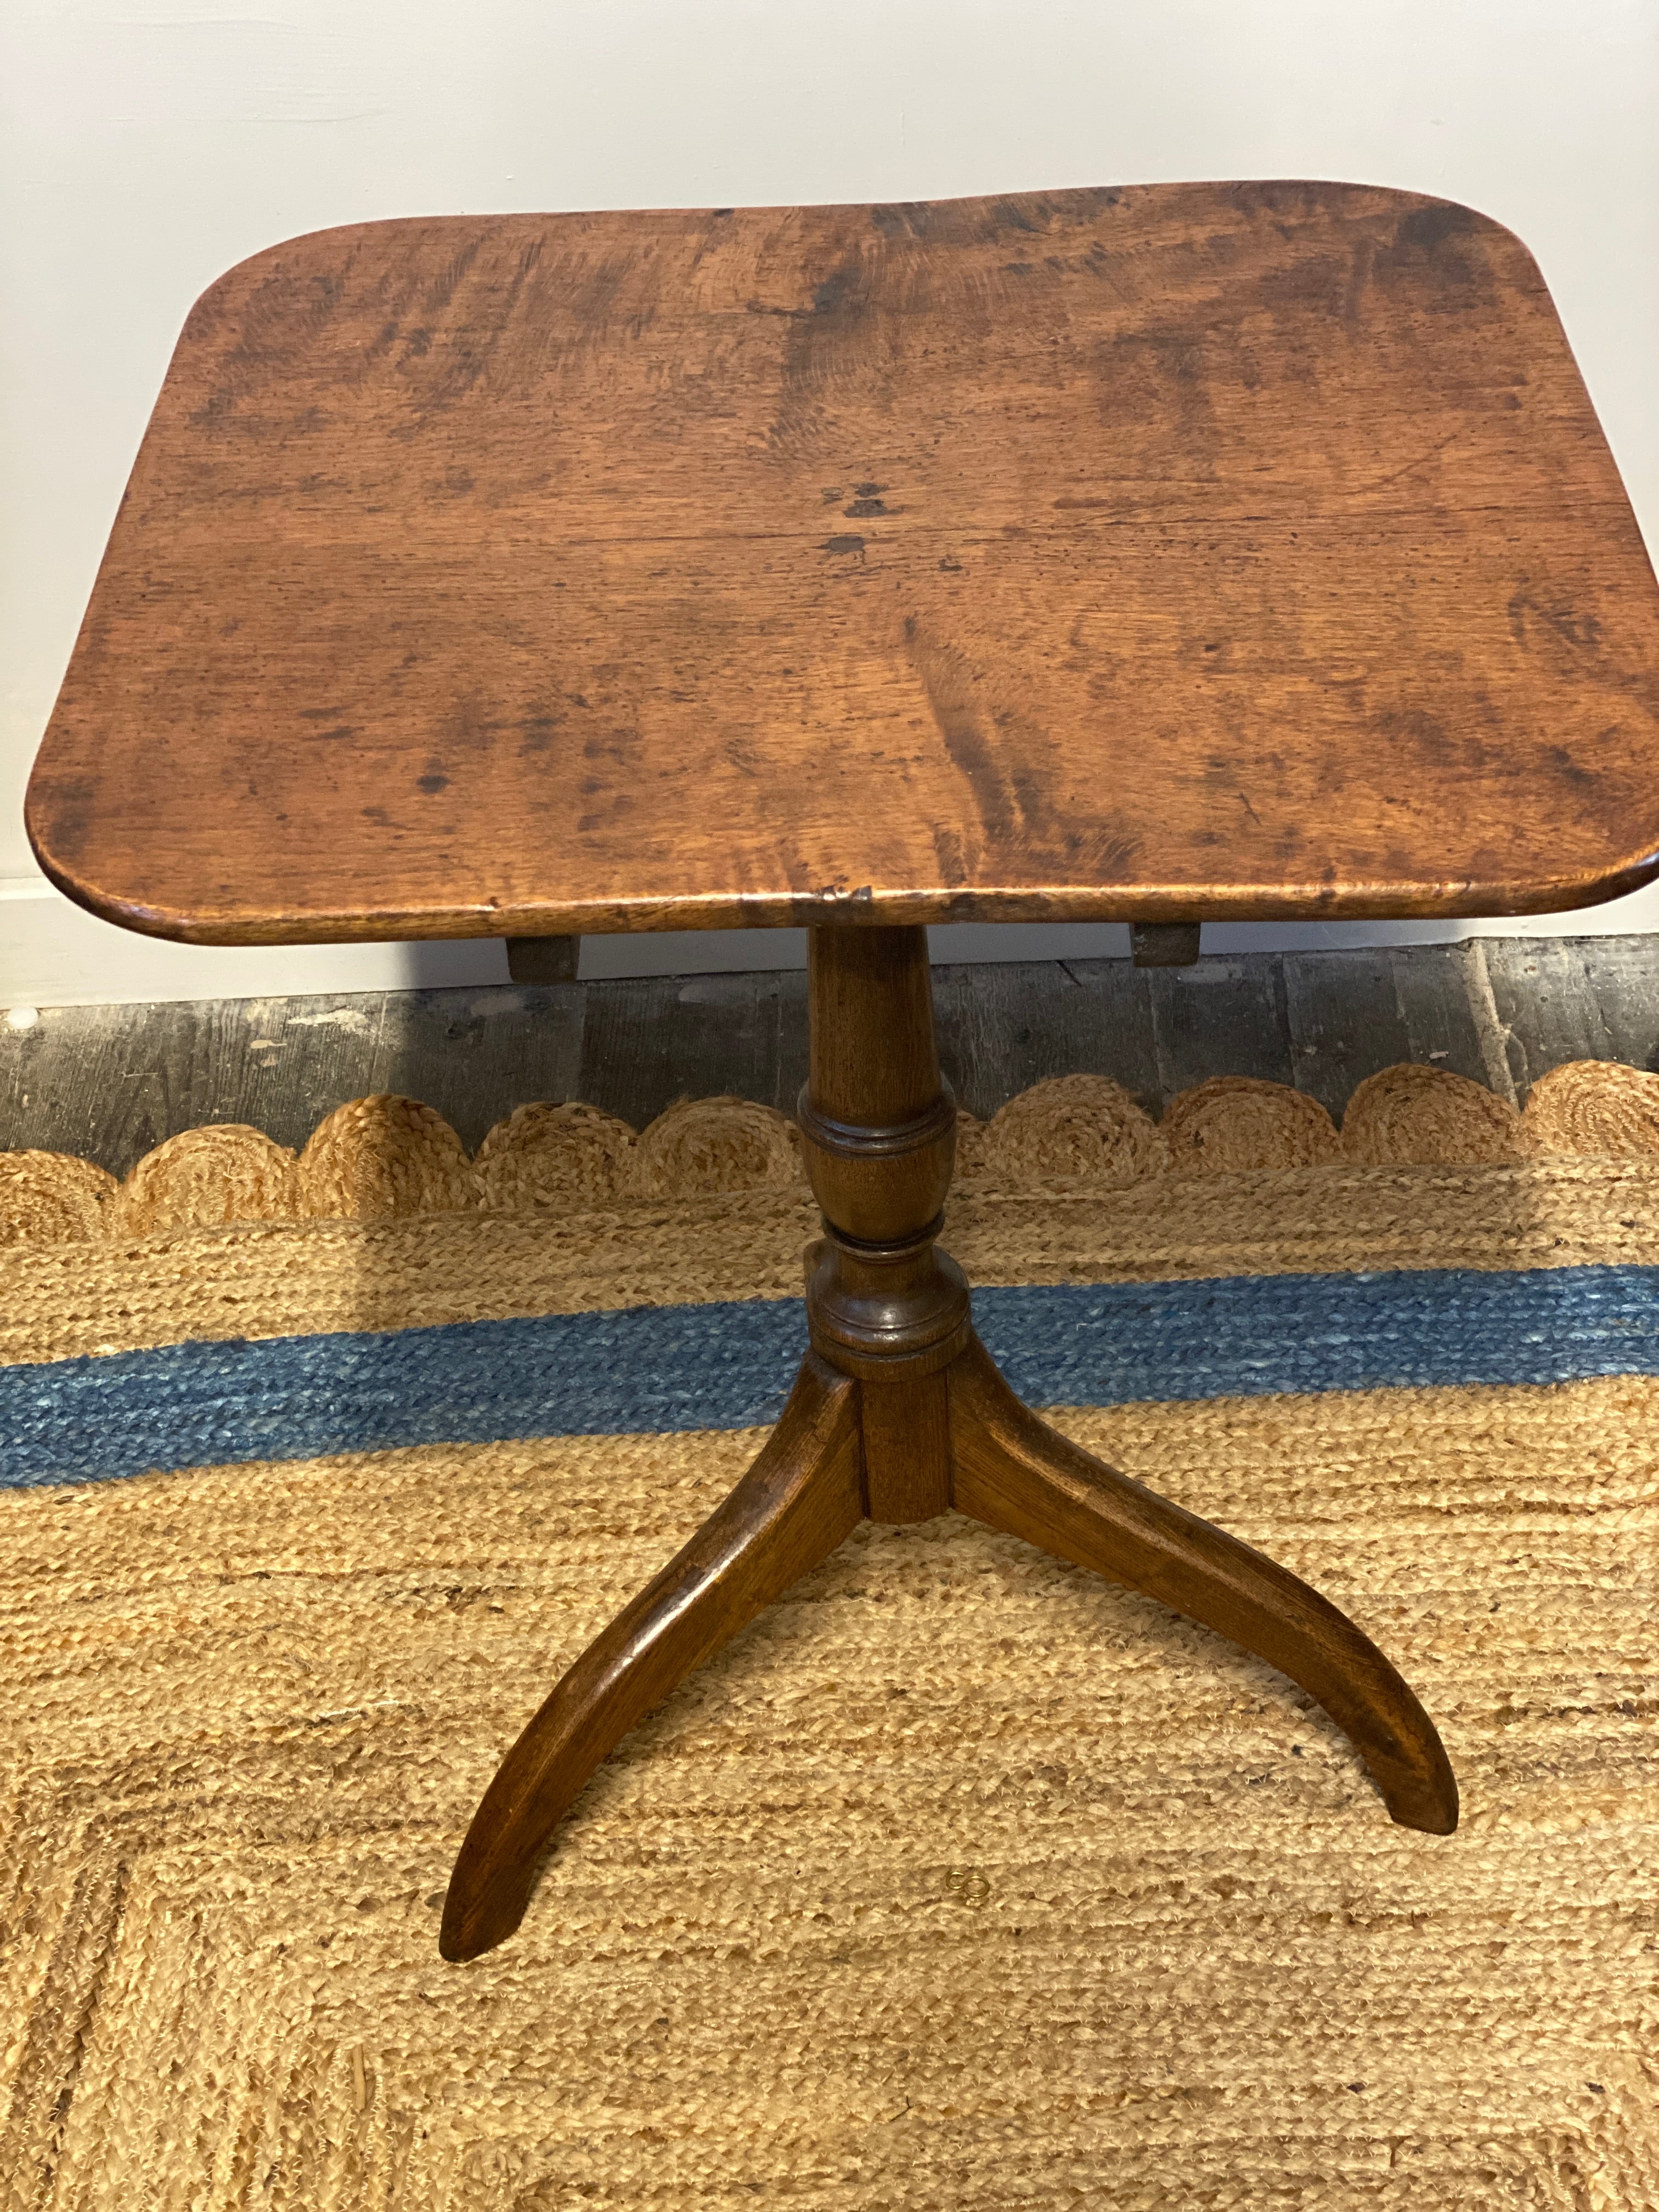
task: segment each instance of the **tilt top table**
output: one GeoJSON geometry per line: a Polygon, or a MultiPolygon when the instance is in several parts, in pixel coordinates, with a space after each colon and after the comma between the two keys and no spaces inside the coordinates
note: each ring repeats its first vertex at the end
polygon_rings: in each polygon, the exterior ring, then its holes
{"type": "Polygon", "coordinates": [[[1284,1569],[1075,1449],[1017,1402],[972,1333],[967,1284],[935,1243],[951,1171],[955,1116],[934,1048],[925,924],[955,920],[1445,916],[1554,910],[1632,889],[1659,868],[1659,587],[1537,268],[1510,233],[1458,205],[1376,188],[1294,183],[1150,186],[906,205],[421,220],[353,226],[283,245],[232,270],[191,313],[140,453],[30,787],[29,828],[52,880],[108,920],[191,942],[269,943],[807,924],[812,1055],[799,1121],[825,1235],[809,1261],[809,1350],[778,1429],[725,1505],[563,1677],[497,1771],[459,1852],[442,1921],[444,1955],[473,1957],[519,1924],[548,1835],[626,1729],[857,1523],[962,1510],[1163,1600],[1261,1655],[1303,1686],[1351,1736],[1397,1821],[1449,1832],[1458,1802],[1444,1749],[1413,1693],[1358,1628],[1284,1569]]]}

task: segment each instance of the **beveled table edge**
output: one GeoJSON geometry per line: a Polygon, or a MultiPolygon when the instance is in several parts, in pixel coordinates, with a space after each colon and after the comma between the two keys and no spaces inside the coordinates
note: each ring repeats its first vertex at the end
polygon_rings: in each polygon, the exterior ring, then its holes
{"type": "Polygon", "coordinates": [[[25,822],[36,859],[53,886],[94,916],[139,934],[188,944],[235,945],[376,942],[840,926],[884,927],[968,923],[1168,923],[1308,921],[1374,921],[1520,917],[1594,907],[1638,890],[1659,875],[1659,846],[1645,846],[1592,873],[1489,881],[1278,884],[1026,885],[878,890],[868,885],[739,895],[478,902],[463,907],[313,910],[258,915],[203,908],[184,912],[128,898],[79,878],[46,849],[26,802],[25,822]]]}

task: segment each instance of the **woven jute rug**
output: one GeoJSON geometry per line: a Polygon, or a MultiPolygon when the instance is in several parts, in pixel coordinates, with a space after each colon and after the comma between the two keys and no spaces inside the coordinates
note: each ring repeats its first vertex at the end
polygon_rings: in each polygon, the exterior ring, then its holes
{"type": "Polygon", "coordinates": [[[29,1152],[0,1158],[0,1586],[5,1665],[0,2202],[10,2212],[240,2207],[507,2212],[787,2208],[1628,2208],[1659,2204],[1653,2070],[1659,1930],[1659,1772],[1652,1760],[1659,1425],[1659,1077],[1585,1064],[1537,1085],[1524,1114],[1454,1076],[1399,1068],[1362,1085],[1338,1130],[1310,1101],[1260,1083],[1206,1084],[1153,1122],[1102,1078],[1044,1084],[963,1137],[947,1243],[976,1282],[981,1329],[1020,1389],[1079,1441],[1276,1556],[1348,1609],[1397,1662],[1443,1731],[1466,1808],[1450,1839],[1393,1828],[1345,1740],[1283,1677],[1158,1607],[954,1516],[908,1529],[864,1528],[627,1740],[578,1803],[515,1937],[465,1967],[437,1958],[438,1908],[457,1844],[501,1753],[565,1665],[702,1518],[759,1447],[800,1346],[800,1249],[815,1225],[789,1124],[733,1100],[681,1105],[640,1135],[580,1106],[521,1108],[471,1159],[436,1115],[407,1099],[354,1101],[294,1157],[251,1129],[203,1129],[161,1146],[120,1187],[90,1164],[29,1152]]]}

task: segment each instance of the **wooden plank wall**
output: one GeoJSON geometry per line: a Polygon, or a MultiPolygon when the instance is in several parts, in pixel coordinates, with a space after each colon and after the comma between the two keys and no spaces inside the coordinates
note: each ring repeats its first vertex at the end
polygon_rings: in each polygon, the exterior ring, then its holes
{"type": "MultiPolygon", "coordinates": [[[[788,971],[477,989],[44,1010],[32,1027],[0,1026],[0,1145],[75,1152],[121,1172],[167,1135],[212,1121],[248,1121],[295,1146],[331,1107],[365,1092],[393,1090],[423,1098],[447,1116],[470,1146],[517,1103],[577,1097],[641,1127],[676,1098],[730,1092],[790,1109],[805,1071],[805,976],[788,971]]],[[[981,1117],[1042,1077],[1084,1071],[1113,1075],[1156,1112],[1175,1093],[1212,1074],[1242,1073],[1297,1085],[1339,1115],[1357,1083],[1379,1068],[1407,1059],[1451,1069],[1494,1086],[1518,1103],[1547,1068],[1578,1057],[1659,1065],[1659,951],[1647,937],[1472,939],[1457,945],[1206,958],[1190,969],[1136,969],[1127,960],[940,967],[934,971],[943,1061],[963,1103],[981,1117]]]]}

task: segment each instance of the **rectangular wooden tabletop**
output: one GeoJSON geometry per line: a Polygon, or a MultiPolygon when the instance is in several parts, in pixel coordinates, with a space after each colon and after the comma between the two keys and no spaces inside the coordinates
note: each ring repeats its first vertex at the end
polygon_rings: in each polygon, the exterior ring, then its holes
{"type": "Polygon", "coordinates": [[[1627,890],[1659,868],[1659,586],[1538,269],[1508,230],[1456,204],[1368,187],[1297,183],[1149,186],[903,205],[407,220],[333,229],[262,252],[216,283],[189,317],[134,471],[30,788],[30,834],[53,880],[97,914],[163,936],[234,943],[871,921],[1516,915],[1627,890]]]}

